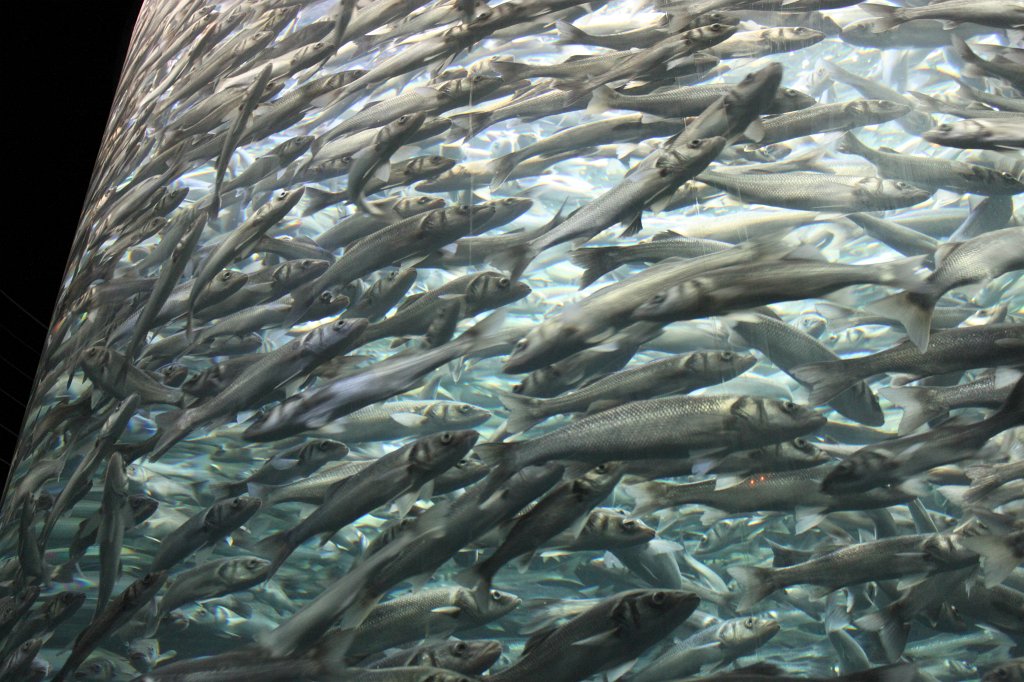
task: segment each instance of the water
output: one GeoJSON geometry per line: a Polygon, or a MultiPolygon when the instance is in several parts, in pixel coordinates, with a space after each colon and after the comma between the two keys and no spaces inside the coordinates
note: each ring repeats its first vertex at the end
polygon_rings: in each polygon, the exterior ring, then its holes
{"type": "Polygon", "coordinates": [[[455,4],[366,4],[349,17],[337,3],[146,3],[131,45],[4,499],[4,679],[678,679],[764,662],[809,679],[873,670],[872,679],[973,679],[1022,654],[1024,574],[1021,573],[1021,99],[1012,86],[1020,34],[960,21],[954,33],[927,21],[874,34],[857,7],[790,14],[723,2],[690,38],[715,58],[638,51],[584,72],[540,73],[501,63],[553,64],[569,57],[608,54],[555,19],[596,35],[638,31],[615,39],[619,48],[651,46],[684,21],[642,2],[475,7],[469,30],[455,4]],[[1009,142],[975,150],[933,144],[918,135],[982,110],[1010,127],[1009,142]],[[616,108],[615,98],[680,86],[727,84],[699,103],[616,108]],[[823,190],[734,186],[714,171],[839,180],[823,190]],[[901,356],[842,381],[852,364],[813,366],[906,344],[901,356]],[[963,37],[980,58],[1012,66],[981,76],[946,44],[963,37]],[[932,337],[901,287],[936,292],[932,337]],[[782,116],[749,126],[758,114],[833,106],[804,126],[782,116]],[[372,207],[329,195],[362,177],[372,207]],[[822,283],[827,262],[861,266],[848,280],[822,283]],[[914,165],[914,159],[956,159],[988,170],[914,165]],[[791,27],[772,42],[748,40],[763,27],[791,27]],[[578,126],[629,116],[617,127],[582,134],[578,126]],[[868,109],[841,111],[837,104],[869,97],[868,109]],[[373,170],[375,154],[391,157],[391,174],[373,170]],[[748,567],[799,564],[772,575],[748,567]],[[367,672],[386,653],[392,672],[367,672]],[[845,176],[891,179],[841,185],[845,176]]]}

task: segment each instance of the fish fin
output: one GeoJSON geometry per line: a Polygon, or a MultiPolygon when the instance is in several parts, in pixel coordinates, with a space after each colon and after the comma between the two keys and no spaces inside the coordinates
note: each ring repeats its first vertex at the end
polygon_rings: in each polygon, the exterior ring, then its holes
{"type": "Polygon", "coordinates": [[[547,416],[538,412],[537,408],[544,404],[542,399],[505,392],[497,392],[497,396],[501,402],[510,413],[506,424],[506,429],[509,434],[514,434],[527,430],[547,416]]]}
{"type": "Polygon", "coordinates": [[[872,151],[864,144],[851,132],[847,131],[840,138],[836,145],[836,150],[842,153],[847,154],[862,156],[872,151]]]}
{"type": "Polygon", "coordinates": [[[608,85],[602,85],[595,88],[591,93],[591,98],[586,110],[592,114],[599,114],[614,108],[611,103],[614,96],[614,92],[608,85]]]}
{"type": "Polygon", "coordinates": [[[658,483],[650,482],[634,484],[624,486],[626,493],[632,497],[634,502],[633,514],[637,516],[642,516],[662,508],[658,493],[658,483]]]}
{"type": "Polygon", "coordinates": [[[411,428],[419,427],[426,423],[429,420],[425,416],[413,413],[405,412],[398,412],[390,415],[390,419],[401,425],[411,428]]]}
{"type": "Polygon", "coordinates": [[[802,383],[808,386],[810,391],[809,402],[815,405],[822,405],[849,388],[855,384],[858,379],[849,377],[847,373],[842,371],[844,360],[835,360],[798,366],[790,370],[790,374],[802,383]]]}
{"type": "Polygon", "coordinates": [[[806,507],[798,506],[795,510],[795,533],[801,534],[810,530],[817,526],[824,518],[824,510],[819,507],[806,507]]]}
{"type": "Polygon", "coordinates": [[[273,573],[287,558],[293,552],[295,548],[289,539],[287,531],[281,531],[260,540],[252,549],[258,555],[271,560],[273,562],[268,575],[273,573]]]}
{"type": "Polygon", "coordinates": [[[854,620],[854,624],[861,629],[876,632],[884,650],[888,661],[893,662],[899,660],[905,649],[909,633],[909,626],[896,617],[894,608],[891,604],[889,607],[870,613],[854,620]]]}
{"type": "Polygon", "coordinates": [[[926,351],[928,346],[933,312],[939,297],[925,292],[912,292],[908,291],[892,295],[866,305],[868,311],[898,320],[905,328],[910,339],[922,352],[926,351]]]}
{"type": "Polygon", "coordinates": [[[461,614],[462,610],[459,606],[441,606],[430,610],[431,613],[448,616],[453,618],[457,618],[461,614]]]}
{"type": "Polygon", "coordinates": [[[463,141],[468,141],[487,128],[491,125],[493,117],[493,112],[487,111],[478,111],[476,112],[469,112],[452,116],[452,122],[451,133],[453,138],[457,139],[461,137],[463,141]]]}
{"type": "Polygon", "coordinates": [[[492,178],[489,184],[489,188],[493,192],[499,189],[508,179],[513,172],[520,161],[520,157],[517,151],[497,158],[489,163],[489,168],[493,173],[492,178]]]}
{"type": "Polygon", "coordinates": [[[861,3],[857,7],[876,17],[871,29],[872,33],[881,33],[892,29],[904,22],[898,13],[898,8],[893,6],[870,3],[861,3]]]}
{"type": "Polygon", "coordinates": [[[571,646],[605,646],[613,644],[616,640],[617,636],[617,629],[611,629],[577,641],[573,642],[571,646]]]}
{"type": "Polygon", "coordinates": [[[558,33],[558,37],[554,44],[559,45],[572,45],[576,44],[585,45],[589,44],[587,41],[590,36],[579,28],[564,20],[559,20],[554,24],[558,33]]]}
{"type": "Polygon", "coordinates": [[[903,436],[913,432],[930,421],[948,416],[950,407],[937,398],[935,391],[928,387],[889,387],[880,389],[878,393],[903,410],[903,414],[898,429],[898,435],[903,436]]]}
{"type": "Polygon", "coordinates": [[[402,518],[407,515],[412,507],[419,498],[419,490],[414,490],[403,494],[396,498],[392,503],[399,517],[402,518]]]}
{"type": "Polygon", "coordinates": [[[1021,557],[1015,556],[1012,545],[1007,538],[993,535],[963,537],[964,546],[981,556],[981,566],[985,586],[990,588],[1000,584],[1008,577],[1021,562],[1021,557]]]}
{"type": "Polygon", "coordinates": [[[500,252],[491,257],[489,261],[496,266],[509,272],[513,280],[518,280],[524,272],[526,268],[539,253],[531,243],[527,243],[511,247],[500,252]]]}
{"type": "Polygon", "coordinates": [[[774,573],[772,569],[752,566],[734,566],[727,569],[728,573],[735,579],[742,593],[736,606],[737,612],[745,612],[777,589],[774,583],[774,573]]]}
{"type": "Polygon", "coordinates": [[[635,235],[643,229],[642,220],[642,212],[637,214],[635,216],[621,234],[620,237],[630,237],[635,235]]]}
{"type": "Polygon", "coordinates": [[[490,67],[500,75],[503,80],[510,82],[525,80],[527,74],[532,67],[528,64],[506,61],[492,61],[490,67]]]}
{"type": "Polygon", "coordinates": [[[619,266],[616,257],[619,247],[589,247],[575,250],[570,253],[570,262],[585,270],[580,277],[580,289],[585,288],[601,277],[619,266]]]}
{"type": "Polygon", "coordinates": [[[307,217],[321,210],[337,203],[341,200],[338,196],[338,193],[320,189],[310,186],[306,186],[304,193],[305,206],[302,212],[303,217],[307,217]]]}
{"type": "Polygon", "coordinates": [[[755,142],[759,142],[764,139],[766,133],[760,118],[755,118],[747,127],[744,131],[744,136],[755,142]]]}

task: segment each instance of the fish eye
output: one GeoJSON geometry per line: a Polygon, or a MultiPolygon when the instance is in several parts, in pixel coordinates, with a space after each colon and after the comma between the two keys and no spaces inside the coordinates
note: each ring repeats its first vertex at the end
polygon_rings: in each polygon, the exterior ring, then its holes
{"type": "Polygon", "coordinates": [[[653,604],[658,605],[663,604],[666,600],[666,595],[664,592],[658,591],[651,596],[651,600],[653,604]]]}
{"type": "Polygon", "coordinates": [[[440,442],[444,445],[449,445],[454,439],[454,435],[450,432],[444,432],[440,437],[440,442]]]}
{"type": "Polygon", "coordinates": [[[952,126],[949,124],[942,124],[937,127],[938,132],[939,131],[944,132],[949,132],[953,130],[952,126]]]}
{"type": "Polygon", "coordinates": [[[497,590],[491,590],[490,595],[493,601],[498,602],[502,601],[503,596],[501,592],[497,590]]]}
{"type": "Polygon", "coordinates": [[[457,209],[458,212],[462,214],[466,214],[470,211],[470,207],[467,205],[460,205],[457,209]]]}
{"type": "Polygon", "coordinates": [[[330,449],[331,445],[331,441],[323,440],[318,443],[318,449],[325,451],[330,449]]]}
{"type": "Polygon", "coordinates": [[[797,408],[796,404],[791,401],[784,401],[782,404],[782,409],[787,413],[795,411],[797,408]]]}
{"type": "Polygon", "coordinates": [[[499,288],[508,288],[511,283],[510,279],[506,277],[502,277],[504,278],[499,279],[498,284],[499,288]]]}
{"type": "Polygon", "coordinates": [[[466,652],[467,646],[464,642],[461,641],[454,643],[451,650],[454,655],[461,656],[466,652]]]}
{"type": "Polygon", "coordinates": [[[714,32],[718,32],[724,30],[724,26],[723,25],[718,23],[714,23],[709,26],[709,30],[713,31],[714,32]]]}
{"type": "Polygon", "coordinates": [[[1010,181],[1015,181],[1016,179],[1013,174],[1008,172],[1004,171],[999,173],[999,175],[1002,179],[1010,181]]]}
{"type": "Polygon", "coordinates": [[[232,501],[231,506],[236,509],[237,509],[243,506],[245,501],[243,497],[237,497],[232,501]]]}
{"type": "Polygon", "coordinates": [[[658,293],[651,297],[649,303],[652,305],[659,305],[665,302],[667,298],[666,293],[658,293]]]}
{"type": "Polygon", "coordinates": [[[796,97],[798,94],[796,90],[789,88],[784,88],[782,91],[783,94],[788,97],[796,97]]]}
{"type": "Polygon", "coordinates": [[[503,200],[503,202],[507,205],[512,205],[516,203],[516,198],[512,197],[510,197],[503,200]]]}
{"type": "Polygon", "coordinates": [[[735,355],[732,351],[725,351],[721,353],[721,358],[726,361],[730,361],[734,359],[735,355]]]}
{"type": "Polygon", "coordinates": [[[609,470],[607,464],[601,463],[603,464],[597,465],[594,469],[594,471],[598,473],[605,473],[609,470]]]}
{"type": "Polygon", "coordinates": [[[324,303],[329,303],[332,299],[331,294],[328,292],[324,292],[319,296],[319,300],[324,303]]]}
{"type": "Polygon", "coordinates": [[[278,194],[278,198],[282,200],[286,198],[287,198],[288,194],[287,190],[283,190],[278,194]]]}
{"type": "Polygon", "coordinates": [[[400,124],[403,124],[407,122],[409,117],[407,116],[409,115],[403,115],[396,121],[400,124]]]}
{"type": "Polygon", "coordinates": [[[911,188],[910,187],[910,185],[906,183],[901,181],[898,181],[894,184],[897,188],[902,190],[911,188]]]}
{"type": "Polygon", "coordinates": [[[798,438],[794,440],[794,444],[797,448],[802,449],[808,449],[809,445],[808,441],[802,438],[798,438]]]}
{"type": "Polygon", "coordinates": [[[445,162],[445,158],[441,156],[434,156],[430,157],[431,162],[436,164],[440,164],[445,162]]]}
{"type": "Polygon", "coordinates": [[[464,405],[461,405],[457,408],[459,412],[465,414],[469,412],[471,408],[471,406],[467,404],[462,404],[464,405]]]}
{"type": "Polygon", "coordinates": [[[692,149],[698,149],[704,144],[704,140],[700,139],[694,139],[688,143],[688,147],[692,149]]]}
{"type": "Polygon", "coordinates": [[[262,563],[262,561],[256,558],[252,558],[247,561],[246,564],[247,567],[254,570],[260,567],[262,563]]]}
{"type": "Polygon", "coordinates": [[[424,196],[425,197],[420,197],[417,201],[417,203],[422,204],[420,205],[425,204],[430,202],[432,198],[428,197],[424,196]]]}
{"type": "Polygon", "coordinates": [[[637,522],[632,519],[627,519],[622,522],[622,527],[627,530],[634,530],[637,526],[637,522]]]}
{"type": "Polygon", "coordinates": [[[748,628],[753,628],[755,624],[755,621],[753,617],[749,617],[744,620],[744,626],[748,628]]]}
{"type": "Polygon", "coordinates": [[[227,281],[233,278],[233,272],[231,271],[225,271],[220,274],[220,279],[223,281],[227,281]]]}
{"type": "Polygon", "coordinates": [[[514,346],[515,350],[523,350],[528,346],[528,342],[526,338],[523,338],[518,340],[514,346]]]}

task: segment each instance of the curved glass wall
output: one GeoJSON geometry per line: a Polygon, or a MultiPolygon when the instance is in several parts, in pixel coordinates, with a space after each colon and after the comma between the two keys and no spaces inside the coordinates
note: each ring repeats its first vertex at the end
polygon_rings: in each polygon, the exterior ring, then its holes
{"type": "Polygon", "coordinates": [[[308,2],[147,1],[134,33],[3,500],[0,667],[2,680],[626,680],[824,678],[899,680],[1020,679],[1024,614],[1022,491],[1024,235],[1020,214],[1024,109],[1019,1],[910,3],[904,8],[844,0],[595,0],[308,2]]]}

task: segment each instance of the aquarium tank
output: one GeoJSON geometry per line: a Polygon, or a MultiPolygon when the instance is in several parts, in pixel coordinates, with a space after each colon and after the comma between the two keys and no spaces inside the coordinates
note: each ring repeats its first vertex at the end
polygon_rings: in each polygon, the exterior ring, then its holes
{"type": "Polygon", "coordinates": [[[1024,679],[1024,152],[1024,2],[1013,0],[872,1],[828,0],[146,0],[139,14],[49,329],[0,510],[0,680],[555,682],[842,680],[876,682],[1024,679]]]}

